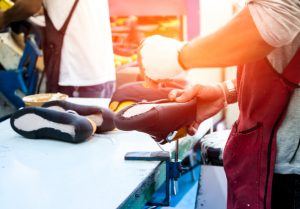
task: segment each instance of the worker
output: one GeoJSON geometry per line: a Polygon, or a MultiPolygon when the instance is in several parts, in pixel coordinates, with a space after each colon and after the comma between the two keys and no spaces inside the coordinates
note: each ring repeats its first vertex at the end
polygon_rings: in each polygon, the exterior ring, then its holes
{"type": "Polygon", "coordinates": [[[25,19],[39,11],[42,5],[44,9],[46,27],[45,25],[44,42],[43,46],[46,77],[47,78],[46,87],[46,92],[59,92],[76,97],[110,97],[115,89],[115,74],[112,41],[109,17],[108,1],[99,1],[87,0],[83,1],[75,0],[69,0],[62,2],[58,0],[17,0],[12,8],[4,12],[0,12],[0,28],[6,27],[9,23],[25,19]]]}
{"type": "Polygon", "coordinates": [[[240,113],[239,117],[231,129],[231,133],[224,149],[223,161],[227,180],[228,190],[227,209],[296,209],[300,208],[300,102],[300,91],[299,87],[300,77],[300,0],[248,0],[244,8],[225,25],[209,35],[202,37],[198,37],[186,43],[156,35],[146,38],[140,47],[140,60],[142,72],[149,86],[154,86],[161,81],[168,80],[182,72],[191,68],[239,66],[236,79],[210,85],[197,85],[184,90],[174,90],[170,92],[169,98],[178,102],[186,102],[196,97],[198,101],[196,120],[190,125],[189,133],[194,134],[200,123],[204,120],[214,115],[228,104],[238,101],[240,113]]]}

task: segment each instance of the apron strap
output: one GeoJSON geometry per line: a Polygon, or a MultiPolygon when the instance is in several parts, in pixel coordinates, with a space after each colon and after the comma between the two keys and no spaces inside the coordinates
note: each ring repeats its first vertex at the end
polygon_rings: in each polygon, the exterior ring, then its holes
{"type": "Polygon", "coordinates": [[[283,78],[287,81],[297,86],[297,88],[299,88],[300,78],[300,47],[288,65],[284,70],[282,74],[283,78]]]}
{"type": "MultiPolygon", "coordinates": [[[[46,19],[47,17],[48,19],[51,23],[54,29],[59,32],[64,34],[67,29],[68,25],[75,10],[79,1],[80,0],[75,0],[75,1],[72,7],[68,16],[63,25],[60,29],[61,30],[56,30],[53,23],[48,14],[47,9],[44,9],[45,15],[46,19]]],[[[46,8],[45,6],[44,4],[44,8],[46,8]]]]}
{"type": "Polygon", "coordinates": [[[71,17],[72,17],[75,10],[79,1],[80,0],[75,0],[74,5],[73,5],[71,10],[66,20],[63,25],[63,27],[59,30],[64,33],[66,30],[71,19],[71,17]]]}

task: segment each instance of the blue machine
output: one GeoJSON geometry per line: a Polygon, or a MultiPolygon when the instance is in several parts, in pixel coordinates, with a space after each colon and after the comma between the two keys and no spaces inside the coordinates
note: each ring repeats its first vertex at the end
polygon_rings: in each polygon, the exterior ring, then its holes
{"type": "Polygon", "coordinates": [[[5,70],[0,70],[0,91],[8,100],[10,102],[17,108],[23,107],[24,103],[21,97],[16,94],[19,90],[22,94],[27,95],[34,94],[36,90],[38,78],[38,73],[36,69],[36,64],[38,56],[42,55],[41,51],[38,47],[34,39],[34,35],[29,35],[26,40],[25,47],[17,69],[5,70]]]}

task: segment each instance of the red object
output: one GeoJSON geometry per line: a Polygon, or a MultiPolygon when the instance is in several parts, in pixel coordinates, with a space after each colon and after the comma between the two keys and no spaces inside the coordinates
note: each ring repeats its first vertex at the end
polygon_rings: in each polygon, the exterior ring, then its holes
{"type": "Polygon", "coordinates": [[[224,155],[224,166],[228,183],[228,190],[227,209],[244,209],[248,208],[255,209],[271,209],[271,203],[272,182],[276,153],[276,135],[289,103],[290,97],[300,80],[300,49],[284,71],[282,75],[278,74],[272,67],[266,58],[257,62],[248,64],[238,69],[238,97],[240,113],[238,120],[233,127],[225,148],[224,155]]]}

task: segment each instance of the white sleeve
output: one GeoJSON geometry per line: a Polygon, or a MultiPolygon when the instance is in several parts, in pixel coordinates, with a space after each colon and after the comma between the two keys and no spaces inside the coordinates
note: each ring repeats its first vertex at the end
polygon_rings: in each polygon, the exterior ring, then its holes
{"type": "Polygon", "coordinates": [[[63,0],[65,1],[57,0],[43,0],[43,4],[56,30],[60,30],[63,26],[75,2],[75,0],[63,0]]]}
{"type": "Polygon", "coordinates": [[[300,0],[248,0],[247,5],[258,30],[265,41],[269,44],[274,47],[281,47],[285,45],[290,44],[294,39],[300,32],[300,0]]]}

